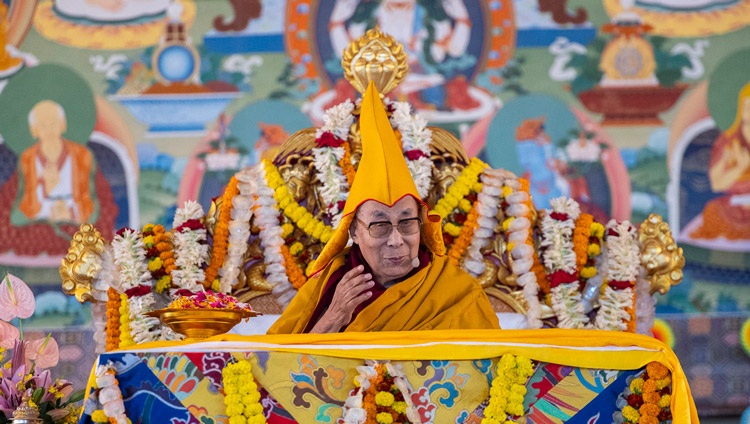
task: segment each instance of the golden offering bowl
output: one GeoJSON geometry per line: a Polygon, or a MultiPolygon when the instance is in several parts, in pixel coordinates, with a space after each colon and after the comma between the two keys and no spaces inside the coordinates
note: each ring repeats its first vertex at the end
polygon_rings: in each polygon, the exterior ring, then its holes
{"type": "Polygon", "coordinates": [[[162,309],[146,313],[146,315],[159,318],[161,322],[167,325],[176,332],[184,335],[186,341],[197,341],[228,332],[230,330],[243,319],[260,315],[260,313],[246,310],[220,309],[162,309]]]}

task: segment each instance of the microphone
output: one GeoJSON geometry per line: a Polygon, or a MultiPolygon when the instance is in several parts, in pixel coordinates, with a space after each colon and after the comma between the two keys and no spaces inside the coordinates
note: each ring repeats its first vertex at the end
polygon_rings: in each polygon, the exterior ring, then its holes
{"type": "Polygon", "coordinates": [[[420,261],[418,257],[414,257],[411,262],[414,269],[415,268],[416,268],[420,265],[420,261]]]}

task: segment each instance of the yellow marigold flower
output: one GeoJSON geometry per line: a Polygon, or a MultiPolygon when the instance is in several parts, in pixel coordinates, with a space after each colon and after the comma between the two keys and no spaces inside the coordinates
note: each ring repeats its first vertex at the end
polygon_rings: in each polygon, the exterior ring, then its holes
{"type": "Polygon", "coordinates": [[[229,418],[229,424],[247,424],[246,418],[242,415],[234,415],[229,418]]]}
{"type": "Polygon", "coordinates": [[[241,415],[243,414],[244,408],[241,404],[237,403],[225,403],[226,407],[225,411],[228,416],[233,417],[231,416],[241,415]]]}
{"type": "Polygon", "coordinates": [[[472,206],[471,202],[467,199],[465,198],[460,200],[459,203],[459,208],[462,212],[467,213],[471,210],[472,206]]]}
{"type": "Polygon", "coordinates": [[[261,404],[259,403],[253,403],[255,404],[247,405],[244,410],[244,414],[247,416],[251,416],[263,413],[263,408],[261,404]]]}
{"type": "Polygon", "coordinates": [[[395,399],[394,395],[391,393],[382,391],[377,393],[375,397],[375,401],[376,405],[382,406],[386,406],[386,407],[390,406],[394,403],[395,399]]]}
{"type": "Polygon", "coordinates": [[[668,376],[666,378],[659,380],[656,381],[656,384],[657,390],[660,390],[667,386],[671,383],[671,378],[672,377],[668,376]]]}
{"type": "Polygon", "coordinates": [[[150,235],[143,238],[143,243],[145,247],[149,248],[154,246],[154,237],[150,235]]]}
{"type": "Polygon", "coordinates": [[[598,256],[601,252],[600,246],[596,243],[592,243],[588,245],[587,251],[587,255],[590,257],[598,256]]]}
{"type": "Polygon", "coordinates": [[[393,418],[391,414],[387,412],[381,412],[377,414],[376,419],[377,423],[380,424],[390,424],[393,422],[393,418]]]}
{"type": "Polygon", "coordinates": [[[148,262],[148,267],[149,271],[153,272],[160,269],[162,267],[163,263],[161,259],[162,258],[157,257],[150,259],[148,262]]]}
{"type": "Polygon", "coordinates": [[[511,224],[515,218],[516,217],[509,217],[503,221],[502,226],[503,230],[507,232],[511,224]]]}
{"type": "Polygon", "coordinates": [[[220,280],[217,278],[213,280],[211,284],[211,288],[214,292],[218,292],[220,289],[220,280]]]}
{"type": "Polygon", "coordinates": [[[407,407],[406,402],[402,401],[397,401],[399,402],[394,402],[392,406],[391,406],[394,411],[400,414],[404,414],[406,411],[407,407]]]}
{"type": "Polygon", "coordinates": [[[511,187],[507,186],[503,186],[502,189],[502,195],[503,197],[507,197],[511,194],[513,193],[513,189],[511,187]]]}
{"type": "Polygon", "coordinates": [[[632,381],[630,385],[630,390],[635,393],[640,395],[643,391],[644,380],[640,378],[637,378],[633,380],[632,381]]]}
{"type": "Polygon", "coordinates": [[[444,226],[444,231],[454,237],[456,237],[460,234],[461,230],[461,227],[449,222],[447,222],[444,226]]]}
{"type": "Polygon", "coordinates": [[[628,422],[633,423],[638,423],[638,422],[640,418],[640,413],[634,408],[629,405],[628,405],[623,408],[622,412],[623,416],[628,422]]]}
{"type": "Polygon", "coordinates": [[[247,419],[247,424],[265,424],[266,422],[265,416],[261,414],[257,415],[255,415],[247,419]]]}
{"type": "Polygon", "coordinates": [[[662,395],[657,405],[661,408],[667,408],[671,406],[671,395],[668,394],[662,395]]]}
{"type": "Polygon", "coordinates": [[[601,223],[595,222],[594,221],[591,225],[590,230],[590,234],[595,237],[600,238],[602,238],[604,234],[604,227],[601,223]]]}
{"type": "MultiPolygon", "coordinates": [[[[483,418],[481,422],[481,424],[503,424],[498,420],[494,418],[483,418]]],[[[486,410],[485,408],[485,412],[486,414],[486,410]]]]}
{"type": "Polygon", "coordinates": [[[289,250],[292,255],[297,256],[302,252],[304,251],[304,246],[302,243],[298,242],[294,242],[289,248],[289,250]]]}
{"type": "MultiPolygon", "coordinates": [[[[293,233],[294,229],[293,225],[289,223],[286,223],[281,226],[282,230],[282,237],[285,238],[289,236],[293,233]]],[[[279,206],[283,208],[283,207],[284,206],[280,205],[279,206]]]]}
{"type": "Polygon", "coordinates": [[[585,267],[581,270],[580,275],[582,278],[589,279],[595,276],[596,274],[596,268],[594,267],[585,267]]]}
{"type": "Polygon", "coordinates": [[[106,415],[102,409],[97,409],[92,413],[91,418],[93,422],[98,423],[109,423],[109,419],[106,415]]]}
{"type": "Polygon", "coordinates": [[[482,183],[478,182],[477,182],[473,185],[472,190],[476,193],[480,193],[482,190],[482,183]]]}
{"type": "Polygon", "coordinates": [[[257,390],[253,393],[250,393],[243,396],[242,398],[242,402],[247,405],[248,404],[256,403],[260,401],[260,394],[257,390]]]}

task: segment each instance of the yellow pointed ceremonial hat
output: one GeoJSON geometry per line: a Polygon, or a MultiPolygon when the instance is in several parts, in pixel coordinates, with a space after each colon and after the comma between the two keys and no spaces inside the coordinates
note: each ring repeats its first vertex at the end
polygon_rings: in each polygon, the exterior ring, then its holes
{"type": "MultiPolygon", "coordinates": [[[[424,211],[429,211],[429,207],[420,197],[403,155],[402,146],[395,133],[387,116],[385,107],[373,82],[370,82],[362,100],[360,116],[360,129],[362,148],[362,154],[359,165],[344,207],[341,221],[332,236],[319,255],[313,268],[315,273],[323,268],[346,247],[349,236],[349,228],[354,217],[354,213],[360,205],[369,200],[373,200],[390,207],[406,196],[411,196],[423,205],[424,211]]],[[[433,254],[445,255],[445,247],[442,234],[441,217],[437,214],[427,212],[425,216],[421,234],[421,241],[433,254]]]]}

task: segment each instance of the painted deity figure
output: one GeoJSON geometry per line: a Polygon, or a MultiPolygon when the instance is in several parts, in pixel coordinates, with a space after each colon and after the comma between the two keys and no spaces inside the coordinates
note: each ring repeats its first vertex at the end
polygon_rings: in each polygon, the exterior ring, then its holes
{"type": "Polygon", "coordinates": [[[46,220],[52,222],[69,222],[84,223],[94,219],[96,207],[93,193],[94,163],[93,156],[87,148],[62,137],[68,128],[65,111],[61,105],[51,100],[43,100],[36,104],[29,113],[28,119],[31,135],[37,141],[21,153],[18,166],[19,186],[17,205],[23,216],[20,220],[14,219],[14,224],[25,224],[23,221],[46,220]]]}
{"type": "Polygon", "coordinates": [[[721,195],[707,203],[704,207],[702,225],[691,233],[691,237],[712,239],[723,237],[729,240],[750,240],[750,226],[747,225],[750,220],[750,81],[739,92],[736,117],[732,125],[718,136],[712,148],[708,174],[712,191],[721,195]]]}
{"type": "Polygon", "coordinates": [[[555,159],[549,135],[545,132],[544,127],[545,117],[525,119],[516,129],[515,137],[517,141],[518,158],[522,169],[522,176],[530,181],[530,191],[536,208],[544,208],[549,207],[549,200],[569,193],[569,188],[563,177],[557,171],[560,167],[559,160],[555,159]]]}
{"type": "MultiPolygon", "coordinates": [[[[335,53],[340,56],[351,41],[360,37],[369,29],[377,25],[381,31],[393,37],[404,46],[408,57],[410,73],[398,89],[403,93],[416,108],[429,108],[417,93],[421,91],[446,84],[446,91],[452,93],[443,101],[458,109],[470,109],[478,104],[466,93],[468,83],[463,75],[454,72],[464,64],[471,36],[471,24],[468,11],[462,0],[423,1],[417,0],[384,0],[378,1],[336,0],[329,22],[330,39],[335,53]]],[[[429,102],[437,104],[442,103],[442,99],[427,98],[429,102]]]]}

